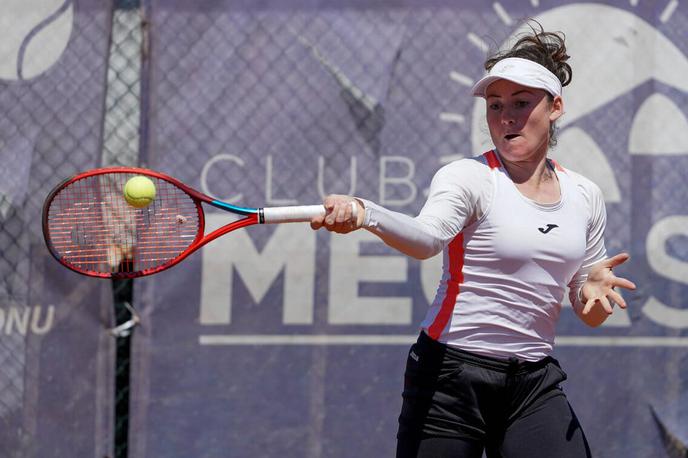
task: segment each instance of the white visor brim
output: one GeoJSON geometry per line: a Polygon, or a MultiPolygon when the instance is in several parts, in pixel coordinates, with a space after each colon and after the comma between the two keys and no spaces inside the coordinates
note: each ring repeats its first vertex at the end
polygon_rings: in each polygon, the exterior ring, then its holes
{"type": "Polygon", "coordinates": [[[493,82],[501,79],[505,79],[527,87],[543,89],[553,96],[561,96],[562,92],[562,86],[560,80],[551,72],[543,66],[531,60],[520,58],[506,58],[496,63],[490,71],[473,86],[472,91],[472,95],[485,98],[487,89],[493,82]]]}

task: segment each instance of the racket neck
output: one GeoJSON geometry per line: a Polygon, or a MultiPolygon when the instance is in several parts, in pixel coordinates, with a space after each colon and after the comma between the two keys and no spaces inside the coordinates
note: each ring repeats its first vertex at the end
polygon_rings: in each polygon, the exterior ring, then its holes
{"type": "Polygon", "coordinates": [[[218,200],[209,200],[208,202],[209,204],[218,208],[238,214],[246,216],[253,215],[257,215],[261,209],[247,207],[243,207],[237,206],[218,200]]]}
{"type": "Polygon", "coordinates": [[[226,234],[234,230],[244,227],[252,225],[259,224],[258,216],[257,212],[249,215],[247,217],[217,229],[204,237],[191,251],[194,251],[221,236],[226,234]]]}

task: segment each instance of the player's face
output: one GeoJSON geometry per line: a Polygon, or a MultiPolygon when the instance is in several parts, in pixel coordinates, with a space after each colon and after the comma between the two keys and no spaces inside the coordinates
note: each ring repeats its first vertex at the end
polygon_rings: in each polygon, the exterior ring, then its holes
{"type": "Polygon", "coordinates": [[[487,121],[493,143],[505,159],[512,161],[520,161],[540,158],[547,154],[550,124],[561,116],[563,108],[562,97],[556,97],[551,102],[545,90],[527,87],[507,80],[498,80],[488,87],[486,100],[487,108],[487,121]]]}

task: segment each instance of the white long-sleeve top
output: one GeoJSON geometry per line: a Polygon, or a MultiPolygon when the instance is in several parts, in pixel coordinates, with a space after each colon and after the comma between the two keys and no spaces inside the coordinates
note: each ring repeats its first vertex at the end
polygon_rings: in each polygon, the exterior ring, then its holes
{"type": "Polygon", "coordinates": [[[419,215],[414,218],[388,209],[363,199],[366,212],[364,227],[378,236],[387,244],[410,256],[421,259],[443,252],[443,273],[434,299],[420,327],[432,338],[473,353],[499,357],[516,357],[522,360],[536,361],[551,353],[562,300],[568,285],[571,304],[579,311],[583,307],[578,298],[578,291],[584,282],[591,266],[606,257],[603,233],[606,222],[605,204],[600,189],[588,179],[551,162],[560,184],[561,198],[556,204],[540,204],[522,195],[513,183],[495,151],[480,156],[456,161],[441,168],[433,178],[428,198],[419,215]]]}

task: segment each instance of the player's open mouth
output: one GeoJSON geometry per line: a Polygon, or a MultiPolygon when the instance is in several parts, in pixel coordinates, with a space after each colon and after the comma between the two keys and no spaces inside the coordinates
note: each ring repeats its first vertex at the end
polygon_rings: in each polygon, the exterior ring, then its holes
{"type": "Polygon", "coordinates": [[[507,140],[511,140],[520,136],[519,134],[508,134],[503,137],[507,140]]]}

